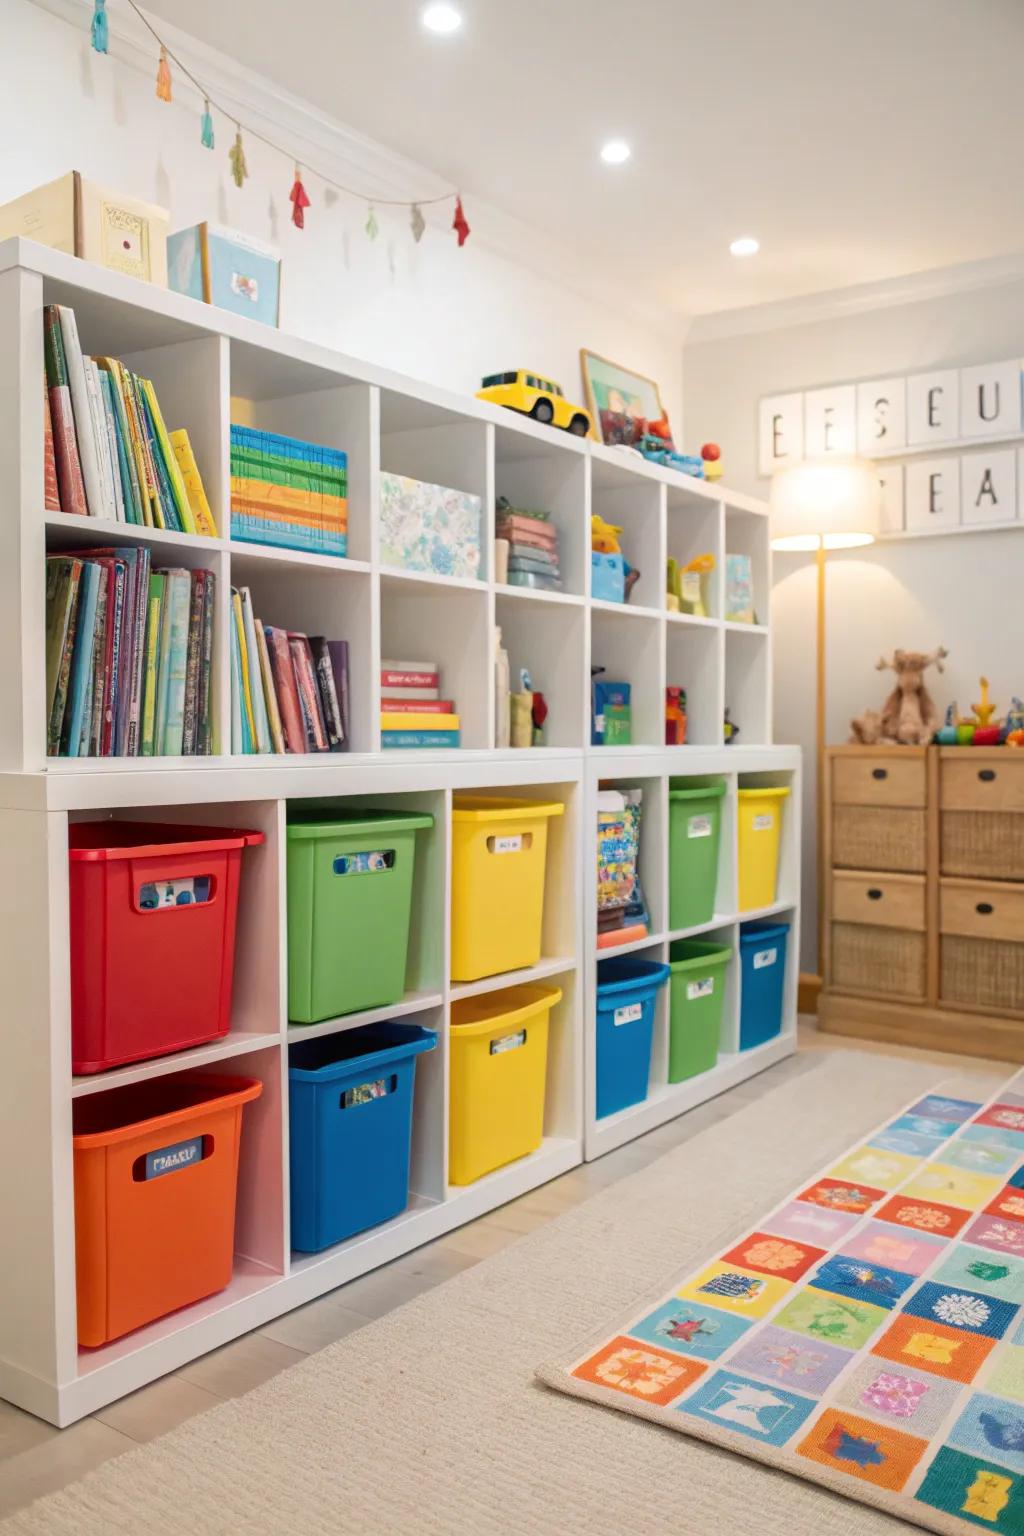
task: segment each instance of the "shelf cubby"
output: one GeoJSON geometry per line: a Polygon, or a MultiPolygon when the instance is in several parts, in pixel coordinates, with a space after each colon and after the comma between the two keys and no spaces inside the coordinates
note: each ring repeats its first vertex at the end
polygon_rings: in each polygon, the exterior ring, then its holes
{"type": "MultiPolygon", "coordinates": [[[[461,722],[461,748],[484,749],[493,745],[493,672],[488,660],[492,650],[489,595],[484,586],[440,585],[411,575],[388,574],[380,579],[380,651],[381,659],[411,661],[432,660],[439,665],[441,698],[453,700],[461,722]]],[[[379,700],[379,675],[372,695],[379,700]]]]}
{"type": "Polygon", "coordinates": [[[722,742],[723,732],[722,675],[722,651],[720,631],[713,627],[669,624],[666,639],[666,687],[680,687],[685,690],[687,701],[686,746],[718,747],[722,742]]]}
{"type": "Polygon", "coordinates": [[[634,607],[663,612],[666,562],[663,513],[664,494],[662,485],[643,480],[630,484],[622,484],[617,466],[615,475],[608,479],[606,466],[595,463],[592,468],[592,488],[591,511],[609,523],[622,529],[619,541],[625,564],[640,573],[623,608],[634,607]]]}
{"type": "Polygon", "coordinates": [[[534,688],[543,694],[549,710],[544,729],[544,746],[581,750],[589,733],[589,713],[586,709],[586,614],[581,606],[533,601],[530,595],[522,596],[517,589],[498,588],[495,604],[495,621],[501,631],[503,644],[509,656],[511,691],[519,691],[521,668],[527,668],[534,688]]]}
{"type": "MultiPolygon", "coordinates": [[[[707,610],[706,619],[721,619],[724,587],[724,545],[721,507],[719,503],[701,498],[697,499],[671,485],[666,488],[666,559],[674,559],[681,568],[700,556],[712,555],[715,567],[701,582],[707,610]]],[[[694,620],[692,614],[669,615],[683,622],[694,620]]]]}
{"type": "MultiPolygon", "coordinates": [[[[725,554],[747,555],[750,559],[755,621],[760,626],[766,626],[771,583],[770,550],[763,514],[742,508],[725,505],[725,554]]],[[[721,613],[726,617],[724,605],[721,613]]]]}
{"type": "MultiPolygon", "coordinates": [[[[590,667],[604,667],[601,681],[628,682],[631,687],[632,726],[631,745],[654,747],[664,743],[664,649],[662,641],[663,627],[660,617],[629,610],[629,605],[592,607],[590,617],[590,667]]],[[[599,752],[615,749],[600,747],[599,752]]]]}
{"type": "Polygon", "coordinates": [[[519,428],[497,426],[495,430],[495,495],[507,498],[514,508],[547,512],[558,534],[560,568],[563,592],[579,596],[586,594],[591,547],[588,508],[588,484],[586,450],[581,439],[546,441],[535,432],[527,434],[519,428]]]}

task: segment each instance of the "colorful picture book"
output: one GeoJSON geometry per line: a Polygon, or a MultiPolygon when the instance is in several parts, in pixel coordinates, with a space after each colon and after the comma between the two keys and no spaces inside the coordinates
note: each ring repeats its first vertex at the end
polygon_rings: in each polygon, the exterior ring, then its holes
{"type": "Polygon", "coordinates": [[[231,531],[233,539],[343,557],[347,554],[347,453],[273,433],[234,424],[230,425],[231,531]]]}
{"type": "Polygon", "coordinates": [[[232,752],[241,754],[341,752],[350,750],[350,703],[348,641],[329,641],[265,624],[254,613],[250,588],[244,587],[231,591],[232,752]]]}
{"type": "Polygon", "coordinates": [[[212,687],[215,581],[212,571],[171,568],[152,569],[149,549],[129,547],[56,552],[46,557],[46,621],[47,754],[53,756],[207,756],[214,751],[212,687]]]}
{"type": "Polygon", "coordinates": [[[217,530],[186,431],[167,429],[152,382],[133,373],[115,358],[86,356],[82,350],[73,308],[49,304],[44,311],[44,357],[48,413],[46,419],[46,509],[204,536],[216,536],[217,530]],[[50,480],[51,451],[55,488],[50,480]]]}
{"type": "Polygon", "coordinates": [[[433,661],[383,660],[381,667],[381,741],[383,749],[451,748],[460,746],[461,722],[453,700],[440,698],[440,667],[433,661]]]}

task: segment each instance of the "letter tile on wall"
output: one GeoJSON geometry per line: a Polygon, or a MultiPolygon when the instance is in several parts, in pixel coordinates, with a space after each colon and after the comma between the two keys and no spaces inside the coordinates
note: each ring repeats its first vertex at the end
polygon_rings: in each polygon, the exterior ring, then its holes
{"type": "Polygon", "coordinates": [[[804,442],[806,457],[814,459],[840,455],[845,456],[853,454],[856,448],[856,388],[852,385],[833,387],[807,392],[804,397],[804,442]]]}
{"type": "Polygon", "coordinates": [[[976,452],[961,458],[961,509],[963,523],[1005,523],[1016,516],[1016,454],[1013,448],[976,452]]]}
{"type": "Polygon", "coordinates": [[[919,532],[929,529],[955,527],[960,523],[960,460],[956,455],[910,462],[905,469],[905,524],[908,532],[919,532]]]}
{"type": "Polygon", "coordinates": [[[762,399],[759,406],[759,440],[760,444],[759,471],[762,475],[770,475],[787,466],[803,459],[804,420],[804,397],[801,391],[762,399]]]}
{"type": "Polygon", "coordinates": [[[951,442],[959,436],[959,374],[957,369],[945,369],[912,376],[907,379],[907,440],[910,445],[924,445],[930,443],[951,442]]]}
{"type": "Polygon", "coordinates": [[[989,437],[1002,433],[1012,433],[1021,431],[1021,394],[1020,365],[1017,359],[960,369],[960,436],[965,437],[989,437]]]}
{"type": "Polygon", "coordinates": [[[857,384],[857,448],[859,453],[871,457],[875,452],[900,449],[906,446],[906,379],[898,377],[857,384]]]}

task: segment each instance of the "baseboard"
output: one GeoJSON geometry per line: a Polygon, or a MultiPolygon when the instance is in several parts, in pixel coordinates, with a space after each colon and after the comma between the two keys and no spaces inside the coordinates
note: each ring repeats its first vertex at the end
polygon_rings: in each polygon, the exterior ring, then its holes
{"type": "Polygon", "coordinates": [[[1024,1060],[1024,1021],[921,1005],[885,1002],[822,991],[818,1001],[818,1026],[820,1030],[847,1036],[1014,1063],[1024,1060]]]}
{"type": "Polygon", "coordinates": [[[798,987],[798,1013],[803,1014],[816,1014],[818,1010],[818,1002],[823,983],[820,976],[810,973],[800,973],[798,987]]]}

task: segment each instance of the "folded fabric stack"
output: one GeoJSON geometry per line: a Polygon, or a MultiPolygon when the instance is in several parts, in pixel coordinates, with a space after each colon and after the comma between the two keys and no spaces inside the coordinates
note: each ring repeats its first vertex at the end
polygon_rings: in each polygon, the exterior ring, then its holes
{"type": "Polygon", "coordinates": [[[496,536],[509,543],[508,575],[508,585],[543,590],[561,590],[558,531],[547,512],[519,510],[513,507],[502,497],[498,503],[496,519],[496,536]]]}

